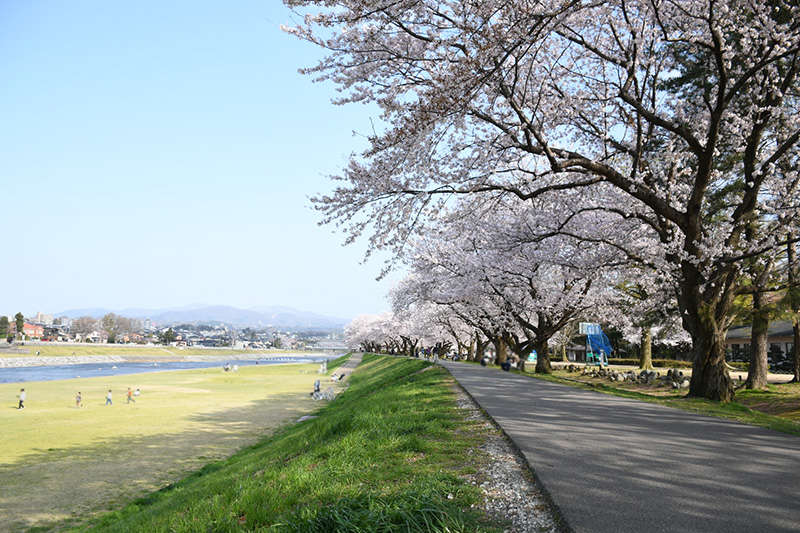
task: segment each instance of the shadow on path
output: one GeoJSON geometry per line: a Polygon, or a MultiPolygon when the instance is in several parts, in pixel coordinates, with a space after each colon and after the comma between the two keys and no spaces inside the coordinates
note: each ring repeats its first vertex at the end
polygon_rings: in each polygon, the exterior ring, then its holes
{"type": "Polygon", "coordinates": [[[494,369],[459,363],[443,363],[446,368],[503,429],[521,451],[571,529],[577,532],[653,532],[660,531],[757,532],[800,531],[800,507],[796,500],[800,492],[800,438],[764,429],[666,407],[555,384],[494,369]]]}

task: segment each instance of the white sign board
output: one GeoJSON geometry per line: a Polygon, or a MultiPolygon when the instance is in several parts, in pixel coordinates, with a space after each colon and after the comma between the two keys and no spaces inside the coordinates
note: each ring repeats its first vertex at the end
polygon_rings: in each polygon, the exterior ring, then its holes
{"type": "Polygon", "coordinates": [[[588,323],[580,322],[579,325],[579,334],[584,335],[599,335],[601,332],[601,328],[600,324],[594,323],[588,323]]]}

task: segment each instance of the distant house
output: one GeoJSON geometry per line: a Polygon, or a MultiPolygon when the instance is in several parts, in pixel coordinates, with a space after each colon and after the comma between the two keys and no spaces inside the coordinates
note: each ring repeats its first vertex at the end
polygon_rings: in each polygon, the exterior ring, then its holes
{"type": "MultiPolygon", "coordinates": [[[[22,332],[27,338],[34,339],[41,339],[44,335],[44,326],[39,324],[35,324],[24,322],[22,332]]],[[[17,332],[16,329],[16,321],[9,321],[8,330],[8,336],[15,336],[17,332]]]]}
{"type": "MultiPolygon", "coordinates": [[[[793,330],[791,321],[777,321],[771,323],[768,334],[769,357],[775,362],[790,358],[793,348],[793,330]]],[[[752,332],[751,326],[733,326],[728,332],[726,338],[726,351],[732,361],[748,360],[750,353],[752,332]]]]}
{"type": "Polygon", "coordinates": [[[96,331],[92,331],[91,333],[88,333],[82,336],[80,334],[76,334],[76,341],[80,342],[84,342],[99,343],[103,342],[103,337],[100,332],[96,331]]]}
{"type": "Polygon", "coordinates": [[[44,335],[44,326],[40,324],[35,324],[25,323],[23,329],[24,334],[28,337],[31,338],[41,339],[44,335]]]}
{"type": "Polygon", "coordinates": [[[60,341],[65,339],[67,335],[64,330],[64,326],[58,325],[44,325],[43,328],[44,338],[50,340],[56,340],[60,341]]]}
{"type": "Polygon", "coordinates": [[[220,339],[204,338],[206,339],[201,339],[194,342],[194,345],[198,346],[211,347],[217,347],[221,345],[220,339]]]}

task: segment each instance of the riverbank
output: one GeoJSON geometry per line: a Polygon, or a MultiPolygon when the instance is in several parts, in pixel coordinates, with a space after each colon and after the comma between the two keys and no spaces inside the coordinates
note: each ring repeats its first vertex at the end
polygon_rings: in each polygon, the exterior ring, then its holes
{"type": "Polygon", "coordinates": [[[111,354],[101,355],[47,356],[48,355],[32,356],[0,357],[0,368],[73,365],[82,364],[154,363],[173,362],[227,362],[284,359],[303,357],[331,356],[322,352],[249,352],[245,353],[232,351],[227,353],[223,351],[214,355],[179,354],[166,350],[162,353],[132,354],[116,355],[111,354]]]}
{"type": "Polygon", "coordinates": [[[0,446],[0,532],[23,531],[39,526],[42,531],[62,528],[48,525],[66,520],[80,521],[106,509],[118,507],[175,482],[186,475],[254,443],[289,422],[311,413],[320,406],[309,397],[319,364],[276,365],[240,366],[239,372],[223,372],[217,368],[65,380],[42,383],[26,383],[26,409],[16,410],[19,384],[0,384],[0,427],[4,428],[0,446]],[[141,394],[128,404],[126,390],[141,388],[141,394]],[[108,390],[113,390],[113,405],[105,405],[108,390]],[[82,408],[75,405],[78,391],[82,396],[82,408]]]}
{"type": "Polygon", "coordinates": [[[189,478],[98,519],[76,525],[72,531],[146,531],[150,532],[241,531],[418,531],[464,533],[538,532],[551,533],[559,530],[556,520],[538,490],[528,490],[524,468],[515,468],[513,452],[496,445],[504,439],[501,432],[481,417],[477,405],[464,410],[456,383],[445,370],[422,360],[365,355],[346,391],[314,416],[281,429],[277,434],[223,462],[214,463],[189,478]]]}

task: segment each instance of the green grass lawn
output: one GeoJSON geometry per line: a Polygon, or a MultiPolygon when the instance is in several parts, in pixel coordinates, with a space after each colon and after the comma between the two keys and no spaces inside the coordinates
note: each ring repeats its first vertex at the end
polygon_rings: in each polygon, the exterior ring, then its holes
{"type": "MultiPolygon", "coordinates": [[[[742,388],[737,389],[734,402],[728,404],[697,398],[688,398],[686,389],[674,389],[668,385],[650,385],[627,382],[617,382],[601,377],[592,378],[577,372],[573,373],[558,368],[550,375],[536,375],[526,372],[527,375],[576,387],[580,387],[648,402],[724,418],[800,436],[800,383],[769,384],[765,390],[749,390],[742,388]]],[[[659,369],[663,375],[663,369],[659,369]]]]}
{"type": "Polygon", "coordinates": [[[454,382],[446,370],[423,361],[366,356],[345,393],[319,411],[318,417],[282,427],[275,435],[240,452],[228,460],[211,463],[192,476],[90,522],[92,531],[144,532],[251,531],[328,533],[338,531],[373,533],[402,531],[459,532],[498,532],[502,530],[471,507],[481,499],[479,487],[467,482],[464,476],[475,473],[480,457],[475,448],[486,434],[479,422],[468,422],[455,406],[454,382]]]}
{"type": "MultiPolygon", "coordinates": [[[[150,373],[108,377],[0,385],[0,531],[24,530],[28,526],[49,524],[67,519],[80,520],[100,510],[112,509],[179,479],[210,462],[226,457],[261,438],[287,422],[319,408],[309,397],[319,364],[265,365],[240,367],[238,372],[223,372],[221,368],[150,373]],[[26,409],[18,411],[16,396],[23,385],[27,392],[26,409]],[[133,404],[126,404],[125,392],[128,387],[143,391],[133,404]],[[107,389],[113,389],[113,406],[104,406],[107,389]],[[79,390],[83,395],[83,408],[76,408],[75,398],[79,390]]],[[[329,363],[330,372],[338,365],[329,363]]]]}

